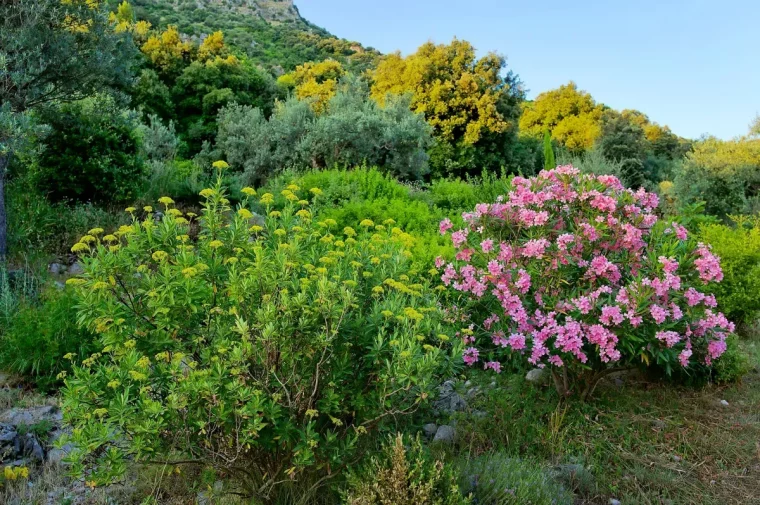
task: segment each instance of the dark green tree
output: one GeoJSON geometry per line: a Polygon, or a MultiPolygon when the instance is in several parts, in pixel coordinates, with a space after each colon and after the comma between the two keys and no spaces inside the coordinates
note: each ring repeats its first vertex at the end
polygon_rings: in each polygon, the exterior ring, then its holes
{"type": "Polygon", "coordinates": [[[134,200],[143,181],[144,168],[140,153],[138,123],[133,113],[122,110],[108,96],[100,96],[58,106],[45,107],[39,111],[39,118],[51,128],[43,141],[43,149],[39,157],[38,187],[54,201],[76,201],[102,203],[134,200]]]}
{"type": "Polygon", "coordinates": [[[543,142],[544,164],[544,169],[550,170],[556,168],[556,162],[550,134],[549,130],[545,128],[544,133],[543,142]]]}
{"type": "Polygon", "coordinates": [[[621,173],[623,181],[627,186],[636,189],[643,186],[647,179],[645,164],[647,153],[647,142],[642,128],[619,114],[608,110],[603,122],[602,132],[597,145],[606,159],[622,163],[621,173]]]}
{"type": "MultiPolygon", "coordinates": [[[[104,7],[94,7],[88,2],[75,0],[68,2],[57,0],[3,0],[0,4],[0,106],[8,119],[1,121],[3,125],[21,125],[25,123],[19,117],[43,104],[55,101],[67,102],[77,100],[108,88],[124,89],[131,81],[131,67],[137,50],[128,34],[115,34],[104,7]]],[[[0,132],[0,195],[4,194],[4,178],[14,150],[25,133],[17,127],[1,127],[0,132]]],[[[0,257],[5,257],[7,250],[6,213],[4,199],[0,196],[0,257]]]]}

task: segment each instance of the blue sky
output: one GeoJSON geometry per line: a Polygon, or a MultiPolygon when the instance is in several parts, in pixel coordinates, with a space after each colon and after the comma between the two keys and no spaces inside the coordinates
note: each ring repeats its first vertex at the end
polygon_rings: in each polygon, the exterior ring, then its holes
{"type": "Polygon", "coordinates": [[[596,0],[590,1],[462,0],[296,0],[296,5],[305,18],[340,37],[358,41],[386,53],[399,50],[406,55],[428,40],[441,43],[450,41],[454,36],[471,41],[480,53],[495,51],[506,56],[510,67],[520,76],[531,97],[572,80],[598,100],[616,109],[631,108],[641,110],[654,121],[669,126],[677,134],[692,138],[708,133],[726,139],[747,133],[748,125],[760,110],[760,0],[741,0],[596,0]]]}

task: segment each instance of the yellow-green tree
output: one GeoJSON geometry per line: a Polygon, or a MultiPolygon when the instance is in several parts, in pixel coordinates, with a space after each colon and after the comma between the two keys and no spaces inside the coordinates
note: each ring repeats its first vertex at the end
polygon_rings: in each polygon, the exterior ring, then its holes
{"type": "Polygon", "coordinates": [[[299,66],[293,71],[280,77],[278,81],[281,85],[294,90],[297,98],[302,99],[312,99],[312,109],[318,114],[322,113],[330,99],[336,95],[339,79],[347,73],[339,61],[332,60],[327,60],[320,62],[308,62],[299,66]]]}
{"type": "Polygon", "coordinates": [[[386,56],[372,73],[373,84],[371,90],[372,97],[382,105],[388,95],[411,94],[411,110],[424,114],[427,121],[432,127],[437,143],[431,151],[431,167],[435,176],[465,172],[472,173],[481,169],[497,169],[509,165],[515,143],[519,104],[524,96],[518,79],[512,72],[505,72],[506,62],[502,56],[490,53],[480,59],[476,58],[475,50],[469,42],[455,39],[449,44],[435,44],[431,42],[422,45],[414,54],[404,57],[397,53],[386,56]]]}
{"type": "Polygon", "coordinates": [[[132,6],[126,0],[118,5],[116,12],[110,12],[109,21],[114,24],[114,30],[118,33],[127,32],[131,33],[133,37],[138,44],[145,44],[152,25],[150,22],[143,20],[137,21],[132,6]]]}
{"type": "Polygon", "coordinates": [[[475,48],[468,42],[455,39],[448,45],[429,42],[421,46],[416,53],[404,58],[398,53],[392,54],[383,59],[373,74],[372,97],[382,105],[387,94],[413,93],[412,107],[416,112],[424,114],[438,137],[451,141],[462,139],[465,144],[474,145],[486,133],[502,133],[508,128],[510,119],[499,110],[499,103],[510,91],[500,73],[505,64],[504,58],[492,53],[478,60],[475,55],[475,48]]]}
{"type": "Polygon", "coordinates": [[[222,31],[216,31],[205,38],[200,45],[198,49],[197,59],[200,61],[207,61],[216,59],[218,57],[224,57],[228,55],[228,50],[224,40],[224,35],[222,31]]]}
{"type": "Polygon", "coordinates": [[[167,74],[177,72],[184,66],[186,61],[191,55],[194,48],[192,43],[188,41],[183,41],[176,27],[169,25],[166,30],[161,33],[150,36],[141,49],[154,66],[162,72],[167,74]]]}
{"type": "Polygon", "coordinates": [[[539,94],[534,101],[524,103],[522,115],[519,122],[520,130],[524,134],[539,138],[543,133],[544,129],[550,129],[553,138],[569,149],[575,151],[585,150],[592,147],[601,133],[601,122],[604,106],[596,103],[590,94],[577,88],[573,81],[556,89],[539,94]]]}

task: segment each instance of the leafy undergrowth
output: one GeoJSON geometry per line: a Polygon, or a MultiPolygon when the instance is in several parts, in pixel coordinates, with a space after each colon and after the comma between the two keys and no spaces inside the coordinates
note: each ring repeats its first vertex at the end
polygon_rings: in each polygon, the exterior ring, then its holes
{"type": "MultiPolygon", "coordinates": [[[[498,387],[489,389],[472,408],[487,412],[481,419],[463,418],[458,423],[459,440],[453,451],[461,458],[504,448],[515,455],[539,459],[560,469],[581,465],[593,475],[593,480],[564,471],[567,485],[575,491],[577,504],[608,504],[612,498],[626,504],[760,504],[760,341],[743,344],[750,357],[752,368],[741,383],[721,387],[711,386],[701,389],[680,388],[666,383],[629,378],[600,385],[592,401],[584,404],[570,402],[557,407],[556,393],[548,387],[538,388],[526,383],[521,375],[496,377],[498,387]]],[[[489,374],[478,377],[485,384],[495,379],[489,374]]]]}

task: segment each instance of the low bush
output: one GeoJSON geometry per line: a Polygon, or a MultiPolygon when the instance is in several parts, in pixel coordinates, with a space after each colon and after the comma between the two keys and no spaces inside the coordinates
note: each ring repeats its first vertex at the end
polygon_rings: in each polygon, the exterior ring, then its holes
{"type": "Polygon", "coordinates": [[[62,290],[51,288],[42,293],[41,300],[25,300],[18,308],[0,338],[0,368],[24,376],[32,381],[43,390],[47,390],[61,383],[58,375],[71,369],[71,358],[83,359],[96,349],[94,335],[85,329],[78,328],[76,314],[76,302],[70,289],[62,290]]]}
{"type": "Polygon", "coordinates": [[[435,460],[421,443],[419,437],[407,440],[400,433],[383,445],[380,456],[372,458],[359,469],[350,473],[347,478],[347,488],[344,493],[344,504],[349,505],[457,505],[470,503],[470,499],[460,494],[453,469],[440,460],[435,460]]]}
{"type": "Polygon", "coordinates": [[[200,216],[180,213],[168,197],[161,198],[165,216],[158,223],[151,213],[110,235],[94,229],[71,249],[82,255],[85,274],[68,282],[77,286],[80,322],[99,335],[101,351],[78,363],[65,382],[64,401],[65,418],[74,425],[72,469],[79,474],[92,467],[89,479],[106,482],[124,473],[126,459],[170,461],[175,455],[189,463],[213,468],[233,478],[241,493],[265,503],[274,503],[282,483],[315,478],[314,493],[322,477],[337,473],[356,455],[359,439],[391,420],[396,423],[425,404],[441,375],[452,373],[460,347],[442,322],[437,297],[411,266],[410,254],[403,246],[409,237],[391,223],[377,224],[365,219],[354,228],[339,228],[334,220],[313,218],[309,198],[320,189],[302,190],[294,184],[283,190],[289,205],[273,211],[273,194],[265,193],[257,201],[267,210],[264,222],[252,219],[253,189],[243,188],[244,199],[237,210],[231,210],[219,177],[215,186],[202,192],[205,202],[200,216]],[[188,237],[191,225],[197,240],[188,237]]]}
{"type": "MultiPolygon", "coordinates": [[[[718,258],[704,245],[688,239],[686,229],[676,223],[660,223],[655,213],[659,198],[643,190],[626,190],[614,176],[581,175],[573,166],[562,166],[529,179],[514,177],[514,189],[499,203],[477,205],[474,211],[465,215],[466,226],[451,233],[452,245],[458,249],[454,264],[438,258],[437,266],[443,269],[442,282],[460,295],[451,302],[451,309],[462,322],[461,337],[466,345],[464,362],[500,372],[503,361],[515,355],[535,366],[549,367],[559,394],[579,393],[582,398],[588,397],[601,377],[618,368],[655,364],[669,373],[676,367],[687,367],[692,363],[709,365],[726,350],[725,336],[735,328],[716,308],[715,296],[698,291],[723,278],[718,258]]],[[[454,225],[448,219],[440,224],[441,233],[449,234],[454,225]]]]}
{"type": "Polygon", "coordinates": [[[702,226],[698,234],[700,241],[710,244],[715,254],[720,257],[724,278],[722,282],[712,287],[711,292],[714,293],[722,309],[728,317],[740,324],[740,331],[742,326],[751,324],[757,317],[760,312],[760,218],[756,217],[754,219],[736,218],[732,226],[713,224],[702,226]]]}
{"type": "Polygon", "coordinates": [[[494,453],[481,456],[464,462],[460,469],[460,487],[464,493],[472,495],[472,502],[479,505],[573,505],[573,494],[564,489],[560,483],[553,479],[547,470],[528,460],[511,457],[504,453],[494,453]]]}
{"type": "Polygon", "coordinates": [[[43,111],[41,121],[50,125],[50,133],[44,138],[44,148],[39,158],[38,188],[53,201],[70,201],[99,203],[134,200],[141,186],[145,175],[143,162],[140,156],[140,137],[136,118],[128,111],[119,109],[112,99],[98,97],[65,104],[43,111]]]}

